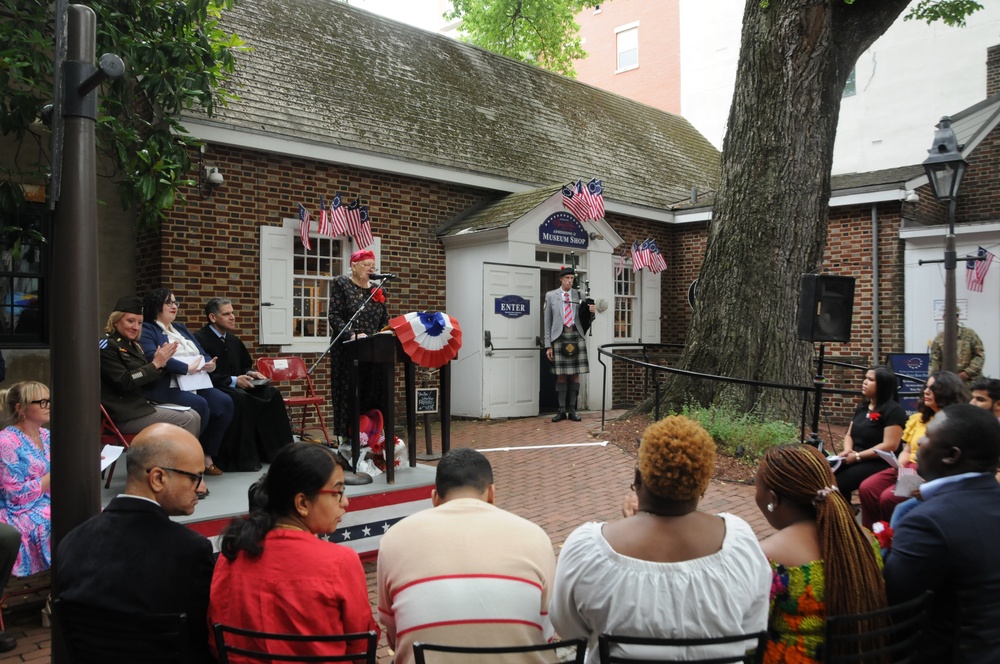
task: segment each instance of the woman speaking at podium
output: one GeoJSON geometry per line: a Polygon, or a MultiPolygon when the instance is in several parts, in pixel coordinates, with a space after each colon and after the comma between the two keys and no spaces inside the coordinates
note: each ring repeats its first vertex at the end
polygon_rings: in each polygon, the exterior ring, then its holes
{"type": "MultiPolygon", "coordinates": [[[[375,272],[375,254],[369,250],[358,250],[350,256],[350,275],[340,275],[332,282],[328,311],[331,338],[336,338],[356,313],[361,310],[330,352],[331,363],[332,401],[334,416],[334,434],[343,439],[352,434],[350,430],[356,414],[351,411],[351,400],[349,391],[350,373],[350,360],[342,342],[366,337],[382,330],[388,323],[388,318],[385,295],[381,288],[370,282],[370,278],[375,272]],[[374,289],[374,295],[368,299],[374,289]]],[[[362,366],[359,371],[359,403],[361,413],[373,408],[383,409],[380,399],[384,388],[381,374],[362,366]]]]}

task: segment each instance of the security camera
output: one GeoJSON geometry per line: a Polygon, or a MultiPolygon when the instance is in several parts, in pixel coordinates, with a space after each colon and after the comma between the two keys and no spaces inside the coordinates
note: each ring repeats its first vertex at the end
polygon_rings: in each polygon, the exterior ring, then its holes
{"type": "Polygon", "coordinates": [[[224,182],[224,178],[217,167],[205,167],[205,182],[212,187],[216,187],[222,185],[224,182]]]}

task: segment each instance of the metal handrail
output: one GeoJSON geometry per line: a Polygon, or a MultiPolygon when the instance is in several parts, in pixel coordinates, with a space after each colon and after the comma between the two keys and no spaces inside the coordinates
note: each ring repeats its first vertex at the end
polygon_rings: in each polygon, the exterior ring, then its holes
{"type": "MultiPolygon", "coordinates": [[[[847,395],[857,395],[857,390],[849,390],[825,387],[822,381],[815,381],[811,386],[777,383],[702,373],[654,364],[619,355],[606,349],[634,348],[641,351],[644,358],[648,359],[648,349],[653,348],[683,348],[682,344],[674,344],[621,342],[601,345],[598,349],[598,361],[603,369],[602,392],[602,430],[604,429],[606,418],[607,386],[607,374],[608,368],[603,359],[603,355],[630,364],[643,367],[647,377],[652,370],[654,374],[654,389],[655,394],[654,411],[655,419],[659,420],[660,381],[655,378],[655,374],[664,371],[675,374],[730,383],[789,390],[803,393],[803,403],[800,430],[801,439],[805,441],[805,424],[809,393],[815,393],[820,400],[823,393],[847,395]]],[[[648,382],[644,380],[644,391],[648,395],[648,382]]],[[[867,367],[856,367],[862,369],[867,367]]]]}

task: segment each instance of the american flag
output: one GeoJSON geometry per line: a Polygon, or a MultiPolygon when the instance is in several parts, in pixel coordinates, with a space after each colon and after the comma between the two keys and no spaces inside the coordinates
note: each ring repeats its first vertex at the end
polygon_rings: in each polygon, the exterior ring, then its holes
{"type": "Polygon", "coordinates": [[[371,231],[367,206],[361,205],[358,198],[353,203],[349,204],[346,211],[348,234],[354,238],[357,243],[359,249],[364,249],[373,243],[373,237],[371,231]]]}
{"type": "Polygon", "coordinates": [[[346,210],[342,203],[342,199],[338,191],[331,200],[330,207],[331,237],[342,236],[346,234],[347,228],[347,221],[346,210]]]}
{"type": "Polygon", "coordinates": [[[585,187],[584,196],[588,201],[590,206],[590,219],[596,220],[604,218],[605,212],[603,198],[603,190],[602,181],[595,178],[590,181],[585,187]]]}
{"type": "Polygon", "coordinates": [[[332,224],[328,215],[324,198],[321,194],[320,199],[320,204],[321,214],[319,222],[319,227],[318,231],[321,236],[333,237],[332,228],[332,224]]]}
{"type": "Polygon", "coordinates": [[[567,209],[580,221],[584,221],[588,219],[591,212],[590,203],[584,195],[582,182],[578,180],[576,184],[570,183],[562,188],[563,207],[567,209]]]}
{"type": "MultiPolygon", "coordinates": [[[[641,271],[646,265],[643,252],[640,245],[636,239],[631,248],[633,267],[633,271],[641,271]]],[[[645,246],[645,241],[642,246],[645,246]]]]}
{"type": "Polygon", "coordinates": [[[623,243],[619,259],[618,264],[615,275],[616,277],[620,277],[623,272],[625,267],[626,255],[626,249],[623,243]]]}
{"type": "Polygon", "coordinates": [[[654,240],[649,240],[648,252],[649,258],[647,262],[649,269],[652,274],[656,274],[667,268],[667,265],[665,260],[654,240]]]}
{"type": "Polygon", "coordinates": [[[307,252],[312,250],[309,233],[310,233],[311,215],[301,203],[299,205],[300,233],[301,241],[307,252]]]}
{"type": "Polygon", "coordinates": [[[978,260],[968,260],[966,263],[967,272],[966,273],[967,289],[976,292],[982,292],[985,278],[991,263],[995,256],[994,254],[980,246],[977,252],[978,260]]]}

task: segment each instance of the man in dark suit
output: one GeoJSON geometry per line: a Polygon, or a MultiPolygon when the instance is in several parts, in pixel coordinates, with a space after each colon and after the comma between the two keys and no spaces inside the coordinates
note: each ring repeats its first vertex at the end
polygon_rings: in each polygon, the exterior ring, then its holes
{"type": "Polygon", "coordinates": [[[252,359],[245,345],[236,335],[236,316],[231,300],[223,298],[212,298],[204,305],[208,323],[194,335],[210,356],[217,357],[217,366],[211,377],[214,386],[230,395],[235,407],[235,413],[223,443],[218,463],[224,470],[258,470],[262,462],[270,462],[279,449],[293,440],[290,422],[281,392],[270,385],[255,385],[253,381],[265,380],[265,376],[255,370],[252,359]]]}
{"type": "Polygon", "coordinates": [[[175,425],[159,423],[144,429],[134,440],[127,454],[127,481],[124,494],[114,498],[104,511],[72,530],[59,545],[55,563],[54,594],[64,601],[130,614],[186,613],[191,661],[214,662],[209,652],[206,616],[214,561],[212,545],[208,539],[168,517],[192,514],[198,501],[196,492],[202,488],[205,465],[202,447],[195,437],[175,425]]]}
{"type": "Polygon", "coordinates": [[[902,603],[929,590],[934,592],[928,621],[915,662],[934,662],[960,661],[968,663],[997,662],[1000,651],[1000,569],[994,555],[1000,548],[1000,486],[994,476],[1000,457],[1000,424],[992,413],[970,404],[954,404],[937,413],[929,425],[917,455],[918,472],[927,482],[920,487],[921,502],[898,522],[884,571],[890,604],[902,603]]]}

